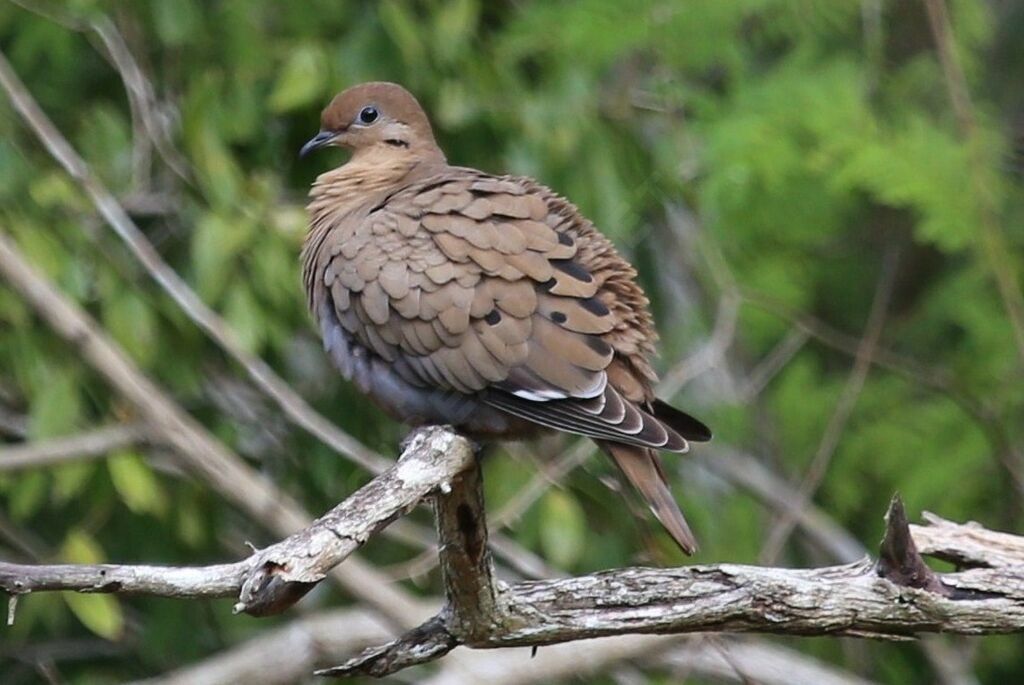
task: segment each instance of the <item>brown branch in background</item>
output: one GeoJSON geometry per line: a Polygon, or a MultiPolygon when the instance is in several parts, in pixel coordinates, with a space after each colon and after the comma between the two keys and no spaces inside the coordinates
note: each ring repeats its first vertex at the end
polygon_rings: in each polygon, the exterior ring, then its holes
{"type": "Polygon", "coordinates": [[[929,25],[940,61],[952,107],[967,149],[974,195],[979,201],[983,255],[994,277],[1011,326],[1020,362],[1024,366],[1024,296],[1008,243],[1001,224],[995,191],[988,185],[984,145],[978,130],[976,118],[965,75],[956,54],[949,18],[944,0],[924,0],[929,25]]]}
{"type": "MultiPolygon", "coordinates": [[[[153,432],[155,439],[169,445],[187,468],[221,495],[278,535],[287,536],[308,526],[311,519],[296,501],[255,471],[182,409],[158,386],[140,371],[123,350],[99,329],[93,320],[29,265],[9,238],[0,231],[0,273],[50,327],[63,338],[134,407],[153,432]]],[[[352,556],[345,565],[336,568],[332,575],[348,590],[400,624],[411,625],[421,618],[423,611],[418,600],[399,588],[389,584],[371,567],[352,556]]]]}
{"type": "Polygon", "coordinates": [[[270,630],[241,644],[227,649],[196,664],[182,667],[163,675],[135,682],[135,685],[234,685],[238,683],[272,682],[277,683],[305,682],[313,670],[354,651],[388,638],[390,628],[372,614],[361,610],[345,609],[316,614],[296,619],[283,627],[270,630]]]}
{"type": "Polygon", "coordinates": [[[0,447],[0,472],[49,467],[60,464],[103,456],[114,450],[124,448],[145,441],[149,430],[145,424],[134,423],[109,426],[86,431],[75,435],[17,445],[0,447]]]}
{"type": "Polygon", "coordinates": [[[0,83],[17,111],[50,153],[82,188],[106,221],[147,271],[193,322],[197,325],[245,370],[258,387],[274,400],[288,418],[332,448],[373,473],[380,473],[390,464],[384,457],[370,450],[318,413],[261,359],[245,350],[234,333],[220,317],[199,298],[196,294],[164,260],[114,197],[91,172],[88,166],[41,109],[17,75],[4,55],[0,51],[0,83]]]}
{"type": "Polygon", "coordinates": [[[181,598],[239,596],[235,610],[259,616],[279,613],[295,603],[375,533],[415,505],[436,487],[442,487],[474,462],[473,452],[467,441],[448,430],[433,428],[415,432],[398,462],[303,530],[234,564],[190,568],[116,565],[23,565],[0,562],[0,589],[13,596],[42,591],[66,590],[142,594],[181,598]]]}
{"type": "Polygon", "coordinates": [[[822,510],[810,502],[802,506],[794,486],[768,468],[763,461],[729,447],[710,447],[695,456],[703,468],[750,494],[772,511],[791,517],[810,540],[830,558],[839,563],[851,563],[865,556],[866,549],[852,534],[822,510]]]}
{"type": "MultiPolygon", "coordinates": [[[[133,121],[133,128],[140,129],[156,149],[170,169],[184,181],[191,182],[191,172],[188,162],[172,145],[171,117],[163,112],[155,94],[155,90],[131,52],[124,38],[112,20],[102,13],[90,12],[89,17],[82,17],[65,7],[52,3],[48,4],[38,3],[32,0],[10,0],[15,4],[27,11],[50,20],[70,30],[88,35],[94,34],[98,41],[97,49],[117,72],[125,88],[133,121]]],[[[139,141],[135,141],[135,148],[140,147],[139,141]]]]}
{"type": "Polygon", "coordinates": [[[841,671],[798,652],[768,642],[745,639],[732,639],[723,650],[710,649],[694,640],[653,657],[652,661],[677,677],[677,682],[688,682],[686,678],[678,677],[683,674],[702,676],[713,681],[722,680],[750,685],[791,685],[795,683],[812,683],[816,685],[871,685],[872,681],[841,671]]]}
{"type": "Polygon", "coordinates": [[[789,332],[749,373],[737,390],[737,402],[746,403],[754,399],[766,388],[769,383],[803,347],[810,336],[806,331],[794,326],[789,332]]]}
{"type": "MultiPolygon", "coordinates": [[[[908,380],[941,393],[955,404],[983,430],[1018,491],[1024,493],[1024,456],[1007,430],[1005,423],[983,398],[978,397],[958,386],[953,377],[947,370],[923,364],[914,359],[877,345],[872,360],[872,365],[888,370],[908,380]]],[[[784,304],[768,296],[746,290],[743,294],[744,302],[775,315],[791,323],[800,330],[806,331],[811,338],[837,351],[856,357],[860,341],[855,337],[842,332],[815,318],[793,310],[784,304]]]]}
{"type": "MultiPolygon", "coordinates": [[[[748,685],[787,685],[798,682],[820,685],[870,685],[872,683],[794,650],[756,639],[732,640],[728,645],[728,660],[721,652],[698,645],[696,639],[667,636],[624,636],[567,644],[546,646],[528,657],[522,650],[465,652],[448,655],[440,672],[416,679],[422,685],[542,685],[574,678],[596,677],[624,660],[637,659],[677,675],[684,670],[692,675],[748,685]],[[748,679],[744,681],[737,676],[737,669],[748,679]]],[[[195,664],[138,682],[132,685],[228,685],[260,679],[279,683],[303,681],[313,671],[345,658],[358,649],[387,639],[386,627],[363,611],[337,610],[299,618],[281,628],[275,629],[195,664]]]]}
{"type": "MultiPolygon", "coordinates": [[[[839,330],[816,318],[793,309],[784,303],[768,295],[744,289],[742,293],[743,302],[783,319],[825,346],[852,357],[856,355],[862,339],[839,330]]],[[[885,369],[928,388],[948,394],[959,403],[974,404],[974,399],[962,394],[954,385],[952,376],[947,370],[923,364],[915,359],[879,345],[871,361],[873,366],[885,369]]]]}
{"type": "MultiPolygon", "coordinates": [[[[865,328],[864,336],[858,346],[853,367],[826,427],[814,456],[798,489],[799,500],[795,508],[801,508],[811,501],[823,481],[842,434],[865,383],[871,367],[871,361],[880,338],[892,294],[898,262],[898,250],[891,246],[886,252],[865,328]]],[[[795,518],[786,512],[770,532],[761,552],[761,562],[769,564],[774,563],[795,526],[795,518]]]]}
{"type": "Polygon", "coordinates": [[[27,418],[8,409],[0,405],[0,434],[21,438],[25,436],[27,432],[27,418]]]}
{"type": "Polygon", "coordinates": [[[741,299],[736,291],[728,290],[720,297],[714,324],[708,340],[695,352],[672,366],[664,376],[657,388],[657,395],[663,398],[670,398],[680,391],[686,384],[709,369],[723,365],[726,353],[735,337],[741,299]]]}

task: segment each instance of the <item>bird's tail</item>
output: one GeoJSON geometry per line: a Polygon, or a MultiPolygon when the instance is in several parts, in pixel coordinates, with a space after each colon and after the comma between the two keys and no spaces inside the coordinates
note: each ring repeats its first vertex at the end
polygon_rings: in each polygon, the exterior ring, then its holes
{"type": "Polygon", "coordinates": [[[603,441],[597,441],[603,452],[609,455],[626,477],[645,499],[655,516],[686,554],[691,555],[697,551],[698,547],[695,537],[670,491],[659,456],[654,449],[603,441]]]}

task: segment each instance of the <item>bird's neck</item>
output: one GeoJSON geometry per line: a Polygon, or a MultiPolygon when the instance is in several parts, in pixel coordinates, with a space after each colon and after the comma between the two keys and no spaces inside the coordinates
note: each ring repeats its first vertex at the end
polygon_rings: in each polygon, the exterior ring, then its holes
{"type": "Polygon", "coordinates": [[[374,205],[389,194],[436,170],[438,166],[445,164],[444,156],[436,146],[431,150],[419,150],[376,146],[356,151],[346,164],[320,175],[313,184],[309,209],[314,216],[322,213],[347,214],[369,204],[374,205]]]}

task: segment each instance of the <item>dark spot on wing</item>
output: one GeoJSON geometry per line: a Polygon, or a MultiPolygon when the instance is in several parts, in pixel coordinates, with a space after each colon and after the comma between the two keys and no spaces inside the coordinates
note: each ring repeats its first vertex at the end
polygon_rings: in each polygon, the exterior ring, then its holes
{"type": "Polygon", "coordinates": [[[610,312],[607,306],[596,297],[591,297],[582,300],[578,300],[580,306],[589,312],[597,316],[607,316],[610,312]]]}
{"type": "Polygon", "coordinates": [[[593,281],[593,276],[580,265],[574,261],[566,259],[564,260],[552,260],[551,265],[575,279],[585,283],[589,283],[593,281]]]}

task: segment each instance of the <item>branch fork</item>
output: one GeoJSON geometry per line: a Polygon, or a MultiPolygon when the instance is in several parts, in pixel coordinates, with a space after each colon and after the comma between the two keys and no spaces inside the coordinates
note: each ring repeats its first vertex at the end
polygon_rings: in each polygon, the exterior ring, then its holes
{"type": "Polygon", "coordinates": [[[134,593],[187,598],[239,596],[234,610],[256,616],[274,615],[288,609],[327,576],[328,572],[363,545],[368,539],[475,462],[475,453],[469,441],[448,429],[432,426],[413,433],[401,457],[387,470],[304,529],[275,544],[255,552],[245,560],[229,564],[187,568],[116,565],[23,565],[0,562],[0,589],[13,597],[36,591],[53,590],[134,593]]]}

